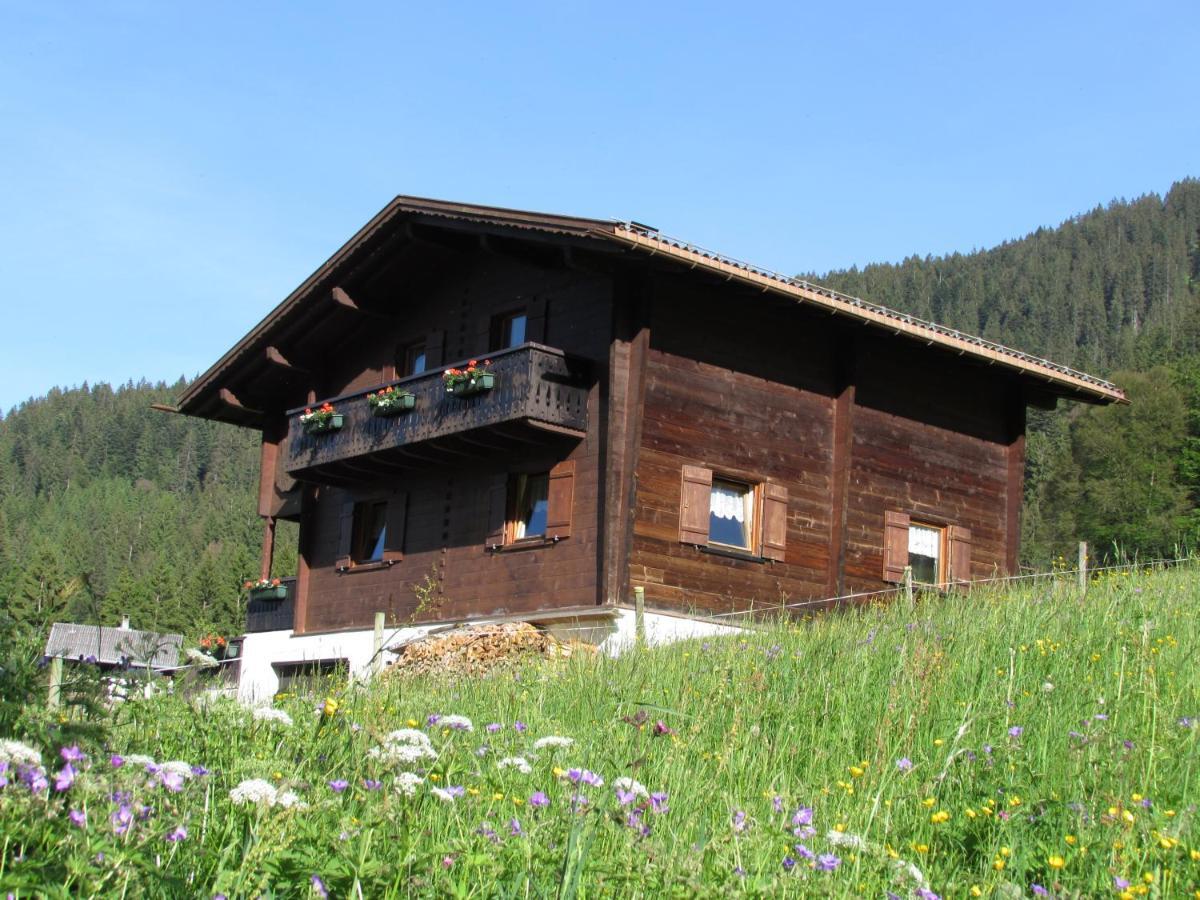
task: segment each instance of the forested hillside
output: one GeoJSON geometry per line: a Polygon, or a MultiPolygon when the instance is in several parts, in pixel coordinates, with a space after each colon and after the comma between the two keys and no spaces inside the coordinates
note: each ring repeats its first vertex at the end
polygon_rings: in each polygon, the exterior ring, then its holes
{"type": "MultiPolygon", "coordinates": [[[[1069,403],[1056,412],[1031,414],[1022,561],[1041,570],[1083,538],[1104,555],[1115,547],[1149,556],[1167,556],[1200,533],[1200,180],[1175,184],[1164,199],[1154,195],[1111,205],[990,250],[810,276],[833,287],[1109,377],[1127,389],[1132,405],[1099,409],[1069,403]]],[[[185,384],[139,384],[57,390],[20,406],[0,423],[0,612],[39,622],[55,618],[116,624],[127,613],[136,626],[186,632],[241,630],[241,580],[257,573],[260,523],[255,514],[257,435],[251,431],[155,412],[149,404],[174,400],[185,384]]],[[[295,566],[295,531],[282,522],[274,574],[292,574],[295,566]]]]}
{"type": "Polygon", "coordinates": [[[1024,563],[1042,569],[1059,553],[1071,558],[1076,540],[1088,540],[1097,555],[1112,557],[1120,551],[1160,557],[1173,554],[1179,544],[1193,545],[1200,530],[1200,365],[1200,181],[1189,179],[1173,185],[1164,198],[1151,194],[1130,202],[1117,202],[989,250],[938,257],[912,257],[900,263],[806,276],[840,290],[1110,378],[1126,389],[1133,405],[1099,409],[1069,403],[1051,414],[1031,411],[1022,550],[1024,563]]]}
{"type": "MultiPolygon", "coordinates": [[[[172,401],[184,387],[182,381],[171,386],[130,383],[115,390],[107,385],[58,391],[18,407],[0,426],[0,607],[25,621],[66,620],[115,624],[127,613],[135,627],[196,633],[212,630],[235,634],[241,629],[241,581],[257,573],[261,525],[254,506],[258,459],[257,436],[251,431],[152,411],[150,403],[172,401]]],[[[280,572],[289,575],[294,567],[294,533],[281,535],[280,572]]]]}

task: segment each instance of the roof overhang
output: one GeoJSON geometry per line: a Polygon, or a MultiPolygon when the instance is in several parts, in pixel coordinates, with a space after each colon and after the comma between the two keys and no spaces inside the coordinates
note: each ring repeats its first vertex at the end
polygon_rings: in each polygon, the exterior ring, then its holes
{"type": "Polygon", "coordinates": [[[262,428],[263,414],[242,402],[230,387],[237,370],[271,356],[273,335],[310,314],[319,316],[320,304],[333,297],[335,303],[350,303],[343,292],[340,299],[335,291],[390,234],[418,225],[448,228],[611,251],[625,251],[628,255],[649,257],[787,298],[802,304],[987,364],[1007,369],[1038,384],[1044,392],[1092,403],[1128,402],[1119,387],[1099,378],[1007,347],[813,284],[756,267],[669,237],[636,222],[573,217],[404,196],[396,197],[258,324],[184,391],[172,411],[262,428]]]}

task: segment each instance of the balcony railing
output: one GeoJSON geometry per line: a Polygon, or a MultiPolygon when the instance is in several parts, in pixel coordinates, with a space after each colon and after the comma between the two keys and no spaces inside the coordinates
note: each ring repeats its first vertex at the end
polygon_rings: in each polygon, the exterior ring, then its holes
{"type": "Polygon", "coordinates": [[[283,599],[249,599],[247,605],[245,630],[246,634],[262,632],[292,629],[294,620],[296,579],[292,577],[281,579],[282,584],[287,587],[287,596],[283,599]]]}
{"type": "MultiPolygon", "coordinates": [[[[293,473],[459,435],[473,430],[520,422],[549,427],[553,432],[583,434],[587,427],[588,381],[585,362],[567,357],[562,351],[537,344],[527,344],[491,354],[488,370],[496,376],[493,389],[466,398],[447,394],[440,369],[388,383],[416,395],[414,409],[387,417],[374,417],[366,395],[385,385],[317,402],[330,402],[343,417],[342,429],[316,434],[306,433],[298,418],[303,409],[290,410],[285,468],[293,473]]],[[[466,367],[466,360],[450,367],[466,367]]]]}

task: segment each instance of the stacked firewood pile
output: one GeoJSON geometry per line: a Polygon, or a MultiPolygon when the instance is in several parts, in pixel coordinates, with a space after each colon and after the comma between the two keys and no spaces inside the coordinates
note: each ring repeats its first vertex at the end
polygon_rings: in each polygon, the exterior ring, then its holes
{"type": "Polygon", "coordinates": [[[466,626],[450,631],[424,636],[390,648],[399,653],[398,660],[388,668],[388,675],[477,675],[486,674],[532,657],[547,659],[565,659],[577,652],[595,652],[591,645],[573,641],[565,643],[527,623],[504,623],[491,625],[466,626]]]}

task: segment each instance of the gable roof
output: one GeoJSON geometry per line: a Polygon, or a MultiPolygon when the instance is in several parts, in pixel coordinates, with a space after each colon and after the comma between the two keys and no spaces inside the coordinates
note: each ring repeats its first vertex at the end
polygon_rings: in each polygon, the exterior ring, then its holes
{"type": "Polygon", "coordinates": [[[179,634],[161,634],[149,631],[68,623],[53,623],[44,652],[44,656],[116,665],[128,660],[131,666],[142,667],[148,663],[152,669],[170,668],[178,665],[183,636],[179,634]]]}
{"type": "Polygon", "coordinates": [[[693,270],[701,270],[847,318],[1018,373],[1038,381],[1051,392],[1092,403],[1127,402],[1123,391],[1112,383],[1086,373],[953,329],[795,278],[766,270],[667,236],[652,228],[635,222],[556,215],[399,195],[394,199],[220,359],[185,390],[173,411],[204,416],[223,376],[256,354],[264,353],[270,335],[287,320],[326,297],[374,240],[408,220],[434,225],[441,221],[449,227],[472,227],[482,232],[520,237],[522,232],[580,245],[623,250],[633,255],[657,258],[693,270]]]}

